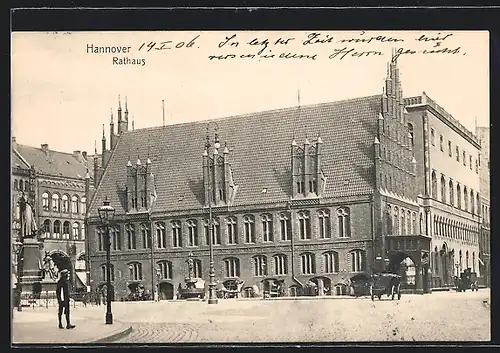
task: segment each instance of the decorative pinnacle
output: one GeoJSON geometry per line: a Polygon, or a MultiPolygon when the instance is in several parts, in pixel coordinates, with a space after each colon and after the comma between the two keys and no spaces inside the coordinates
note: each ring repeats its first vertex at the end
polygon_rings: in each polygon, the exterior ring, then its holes
{"type": "Polygon", "coordinates": [[[111,124],[113,124],[113,110],[111,107],[111,124]]]}
{"type": "Polygon", "coordinates": [[[120,95],[118,95],[118,102],[119,104],[118,109],[121,110],[121,102],[120,95]]]}

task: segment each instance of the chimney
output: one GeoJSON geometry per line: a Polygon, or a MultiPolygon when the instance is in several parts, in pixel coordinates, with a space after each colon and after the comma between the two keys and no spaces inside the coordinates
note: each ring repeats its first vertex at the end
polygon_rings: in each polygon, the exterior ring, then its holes
{"type": "Polygon", "coordinates": [[[41,144],[41,149],[45,151],[49,150],[48,149],[48,144],[41,144]]]}
{"type": "Polygon", "coordinates": [[[87,161],[87,151],[82,151],[82,155],[85,161],[86,159],[87,161]]]}
{"type": "Polygon", "coordinates": [[[79,150],[74,150],[73,153],[73,157],[74,157],[79,161],[80,161],[81,153],[81,151],[79,150]]]}

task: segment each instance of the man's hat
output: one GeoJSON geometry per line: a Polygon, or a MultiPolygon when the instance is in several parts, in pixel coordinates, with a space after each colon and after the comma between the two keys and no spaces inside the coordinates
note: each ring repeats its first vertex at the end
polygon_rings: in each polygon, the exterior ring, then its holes
{"type": "Polygon", "coordinates": [[[68,273],[70,271],[67,269],[62,269],[60,272],[60,274],[64,274],[63,275],[68,273]]]}

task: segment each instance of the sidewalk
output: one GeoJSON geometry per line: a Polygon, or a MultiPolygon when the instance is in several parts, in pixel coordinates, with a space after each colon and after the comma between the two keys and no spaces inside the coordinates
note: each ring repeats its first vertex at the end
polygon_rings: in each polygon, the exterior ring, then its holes
{"type": "MultiPolygon", "coordinates": [[[[64,344],[87,343],[108,343],[125,336],[132,330],[131,326],[116,321],[111,325],[104,324],[104,317],[93,319],[84,318],[72,315],[72,322],[76,327],[70,330],[64,329],[59,329],[57,325],[57,309],[43,311],[33,310],[26,308],[22,312],[14,311],[13,315],[12,334],[12,344],[64,344]]],[[[63,315],[63,325],[65,323],[63,315]]]]}

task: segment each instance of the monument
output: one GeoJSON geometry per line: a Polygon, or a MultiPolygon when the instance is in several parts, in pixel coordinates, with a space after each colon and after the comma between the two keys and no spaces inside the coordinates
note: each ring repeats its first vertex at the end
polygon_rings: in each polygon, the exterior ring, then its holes
{"type": "Polygon", "coordinates": [[[185,289],[179,283],[179,290],[178,288],[180,298],[178,299],[197,300],[204,298],[204,281],[198,278],[194,278],[194,262],[192,258],[192,253],[190,253],[187,261],[186,261],[188,269],[188,275],[185,279],[185,289]]]}

